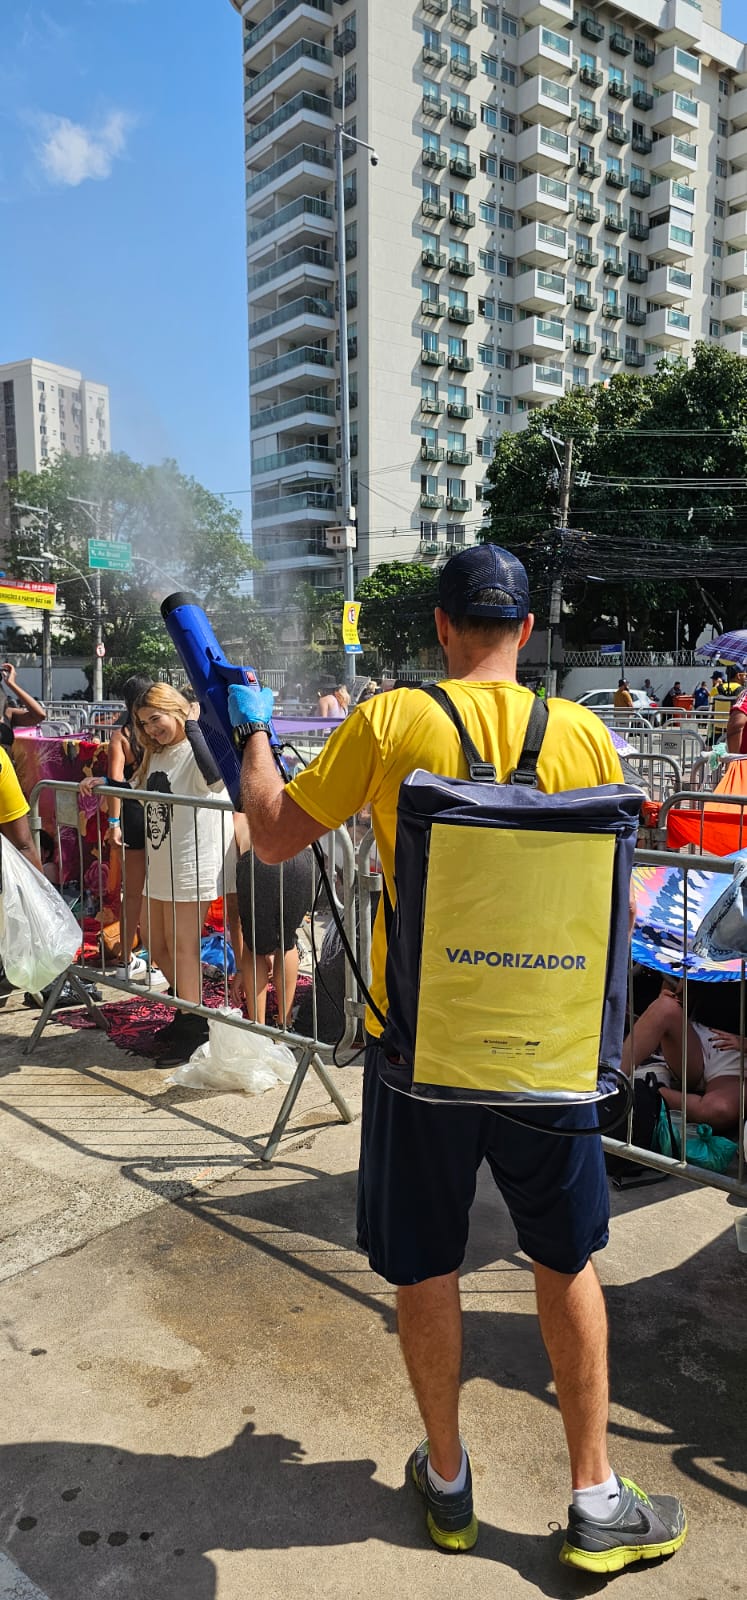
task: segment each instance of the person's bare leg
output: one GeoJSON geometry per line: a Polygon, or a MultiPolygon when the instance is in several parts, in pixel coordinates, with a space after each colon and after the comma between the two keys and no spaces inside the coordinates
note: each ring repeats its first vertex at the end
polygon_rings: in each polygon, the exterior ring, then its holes
{"type": "Polygon", "coordinates": [[[399,1338],[409,1377],[428,1437],[430,1461],[435,1471],[446,1480],[453,1480],[459,1473],[461,1461],[458,1412],[462,1351],[462,1322],[458,1275],[457,1271],[398,1289],[397,1300],[399,1338]]]}
{"type": "Polygon", "coordinates": [[[135,942],[142,913],[142,906],[145,877],[145,851],[126,849],[126,893],[122,902],[123,921],[122,938],[123,958],[125,962],[129,961],[135,942]]]}
{"type": "Polygon", "coordinates": [[[534,1263],[534,1270],[540,1328],[552,1369],[569,1452],[573,1490],[606,1483],[611,1471],[607,1451],[608,1387],[607,1358],[607,1319],[603,1295],[593,1264],[589,1262],[579,1274],[565,1275],[534,1263]]]}
{"type": "Polygon", "coordinates": [[[150,898],[150,920],[147,929],[147,940],[152,963],[157,965],[167,978],[170,988],[174,988],[174,965],[171,935],[171,903],[150,898]]]}
{"type": "Polygon", "coordinates": [[[242,960],[242,971],[244,978],[246,1008],[249,1019],[264,1025],[266,1020],[267,991],[270,977],[271,958],[265,955],[258,955],[244,945],[242,960]]]}
{"type": "MultiPolygon", "coordinates": [[[[621,1068],[629,1075],[655,1052],[661,1052],[673,1077],[680,1081],[682,1072],[682,1044],[683,1010],[677,998],[669,994],[662,994],[645,1010],[624,1042],[621,1068]]],[[[687,1025],[687,1086],[694,1089],[701,1081],[704,1063],[701,1044],[692,1027],[687,1025]]]]}
{"type": "MultiPolygon", "coordinates": [[[[200,1003],[201,933],[203,923],[210,902],[177,902],[175,910],[174,981],[175,991],[179,998],[194,1003],[200,1003]]],[[[171,920],[172,912],[170,903],[166,905],[167,923],[171,920]]],[[[170,935],[173,922],[168,930],[170,935]]]]}
{"type": "Polygon", "coordinates": [[[290,1026],[292,1009],[295,999],[299,966],[298,948],[294,945],[290,951],[276,950],[273,959],[273,981],[275,985],[278,1011],[278,1017],[284,1017],[286,1027],[290,1026]]]}

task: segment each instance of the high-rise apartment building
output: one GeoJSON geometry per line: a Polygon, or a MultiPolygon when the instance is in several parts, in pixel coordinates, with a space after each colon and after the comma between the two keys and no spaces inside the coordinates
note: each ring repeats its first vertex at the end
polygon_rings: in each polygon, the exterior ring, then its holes
{"type": "Polygon", "coordinates": [[[0,364],[0,483],[20,471],[38,472],[47,460],[61,453],[77,455],[107,453],[111,447],[108,386],[85,380],[80,372],[33,358],[19,362],[0,364]]]}
{"type": "Polygon", "coordinates": [[[530,410],[618,371],[651,371],[663,355],[688,352],[701,337],[747,356],[747,46],[720,31],[720,0],[632,0],[626,7],[561,0],[511,0],[510,7],[455,0],[231,0],[243,18],[251,423],[254,543],[266,566],[257,586],[267,604],[278,604],[300,582],[336,586],[342,581],[339,557],[326,551],[325,529],[341,519],[333,144],[335,122],[376,147],[378,166],[358,146],[346,145],[344,189],[354,497],[358,508],[357,575],[390,558],[434,560],[475,537],[485,465],[501,431],[521,428],[530,410]]]}

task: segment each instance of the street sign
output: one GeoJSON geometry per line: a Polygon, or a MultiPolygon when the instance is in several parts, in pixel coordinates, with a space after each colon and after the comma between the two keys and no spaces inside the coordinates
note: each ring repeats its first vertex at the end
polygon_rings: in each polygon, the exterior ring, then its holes
{"type": "Polygon", "coordinates": [[[88,568],[117,571],[132,571],[132,548],[130,543],[95,539],[88,539],[88,568]]]}
{"type": "Polygon", "coordinates": [[[102,658],[106,655],[106,649],[105,645],[102,641],[95,646],[95,653],[97,657],[102,658]]]}
{"type": "Polygon", "coordinates": [[[48,611],[54,610],[56,601],[56,585],[52,583],[8,580],[0,584],[0,605],[23,607],[48,611]]]}
{"type": "Polygon", "coordinates": [[[360,611],[360,602],[345,602],[343,609],[342,632],[345,654],[350,655],[362,654],[362,647],[359,641],[357,624],[360,611]]]}

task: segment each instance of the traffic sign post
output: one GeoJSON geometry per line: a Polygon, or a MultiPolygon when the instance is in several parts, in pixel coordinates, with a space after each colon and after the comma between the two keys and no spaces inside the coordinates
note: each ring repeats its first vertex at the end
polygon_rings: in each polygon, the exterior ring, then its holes
{"type": "Polygon", "coordinates": [[[95,570],[124,571],[128,572],[132,570],[132,548],[130,543],[96,539],[88,539],[88,567],[95,570]]]}

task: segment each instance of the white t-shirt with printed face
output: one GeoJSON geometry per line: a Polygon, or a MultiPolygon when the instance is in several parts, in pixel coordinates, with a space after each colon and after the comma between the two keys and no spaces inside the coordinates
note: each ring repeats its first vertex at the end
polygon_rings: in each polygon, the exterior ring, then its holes
{"type": "Polygon", "coordinates": [[[153,795],[153,802],[145,807],[146,844],[150,895],[156,899],[182,902],[209,901],[221,893],[224,856],[233,837],[232,812],[159,804],[158,794],[185,796],[200,802],[210,795],[229,800],[223,781],[209,785],[201,773],[193,754],[189,740],[185,739],[152,754],[139,789],[153,795]]]}

